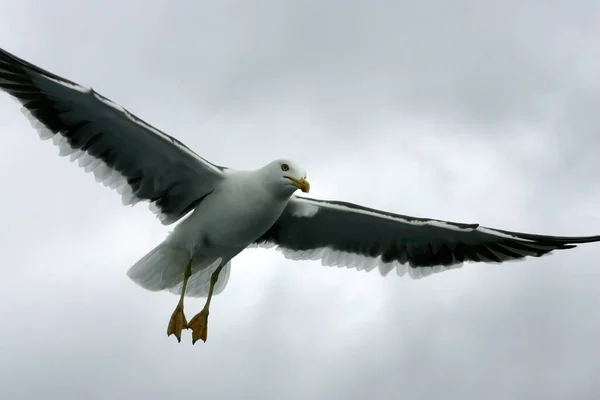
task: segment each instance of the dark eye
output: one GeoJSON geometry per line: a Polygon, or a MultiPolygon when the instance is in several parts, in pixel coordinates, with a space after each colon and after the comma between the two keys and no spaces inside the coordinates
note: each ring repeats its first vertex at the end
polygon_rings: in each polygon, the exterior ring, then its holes
{"type": "Polygon", "coordinates": [[[282,164],[281,167],[282,171],[287,171],[289,170],[289,166],[286,164],[282,164]]]}

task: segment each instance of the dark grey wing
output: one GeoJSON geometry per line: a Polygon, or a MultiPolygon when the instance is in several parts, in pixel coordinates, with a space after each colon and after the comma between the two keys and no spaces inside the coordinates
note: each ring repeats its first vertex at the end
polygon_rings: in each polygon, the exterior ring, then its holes
{"type": "Polygon", "coordinates": [[[92,90],[44,70],[0,49],[0,87],[23,105],[23,110],[39,133],[42,139],[52,139],[59,147],[61,156],[69,155],[72,162],[76,159],[87,172],[93,171],[97,181],[101,182],[122,194],[124,204],[134,204],[140,201],[150,201],[152,211],[157,213],[163,224],[173,223],[189,212],[204,198],[213,191],[214,187],[223,177],[223,168],[210,163],[197,155],[179,141],[151,126],[111,101],[92,90]]]}
{"type": "Polygon", "coordinates": [[[552,251],[573,248],[577,244],[600,241],[600,236],[578,237],[560,237],[520,233],[482,227],[477,224],[465,224],[405,216],[368,208],[349,203],[301,198],[294,196],[278,220],[255,244],[267,247],[276,246],[290,259],[321,259],[324,265],[353,267],[362,270],[370,270],[377,267],[384,276],[396,266],[399,276],[408,271],[411,277],[418,278],[459,266],[465,261],[484,262],[500,262],[519,259],[529,256],[539,257],[552,251]]]}

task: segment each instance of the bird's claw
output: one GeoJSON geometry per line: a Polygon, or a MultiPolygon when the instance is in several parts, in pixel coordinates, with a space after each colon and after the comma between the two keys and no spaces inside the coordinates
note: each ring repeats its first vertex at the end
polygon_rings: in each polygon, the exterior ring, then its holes
{"type": "Polygon", "coordinates": [[[181,333],[183,329],[186,329],[187,325],[187,321],[183,311],[183,305],[178,305],[175,309],[172,315],[168,325],[167,334],[169,336],[174,334],[177,339],[179,343],[181,340],[181,333]]]}
{"type": "Polygon", "coordinates": [[[206,343],[207,337],[207,332],[208,318],[209,312],[207,309],[203,309],[203,310],[193,317],[191,321],[187,324],[187,328],[192,330],[192,345],[199,339],[206,343]]]}

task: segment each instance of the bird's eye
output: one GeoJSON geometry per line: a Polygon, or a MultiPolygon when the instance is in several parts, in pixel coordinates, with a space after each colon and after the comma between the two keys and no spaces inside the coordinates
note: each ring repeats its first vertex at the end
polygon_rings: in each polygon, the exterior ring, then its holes
{"type": "Polygon", "coordinates": [[[281,167],[282,171],[287,171],[289,170],[289,166],[286,164],[282,164],[281,167]]]}

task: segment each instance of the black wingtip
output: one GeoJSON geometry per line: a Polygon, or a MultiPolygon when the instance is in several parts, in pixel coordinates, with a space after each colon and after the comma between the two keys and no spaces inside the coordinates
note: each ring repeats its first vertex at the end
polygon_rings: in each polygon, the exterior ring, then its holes
{"type": "Polygon", "coordinates": [[[19,68],[24,68],[35,73],[75,86],[79,86],[78,84],[39,67],[9,52],[4,49],[0,48],[0,62],[19,68]]]}
{"type": "Polygon", "coordinates": [[[583,244],[587,243],[600,242],[600,235],[596,236],[578,237],[562,237],[556,238],[557,240],[558,241],[566,245],[571,244],[583,244]]]}
{"type": "Polygon", "coordinates": [[[0,60],[7,64],[18,65],[22,67],[24,66],[28,68],[31,64],[26,61],[7,51],[1,48],[0,49],[0,60]]]}
{"type": "Polygon", "coordinates": [[[553,245],[562,248],[562,246],[569,245],[583,244],[587,243],[600,242],[600,235],[588,236],[558,236],[534,234],[506,231],[495,229],[496,231],[516,237],[525,240],[537,242],[541,244],[553,245]]]}

